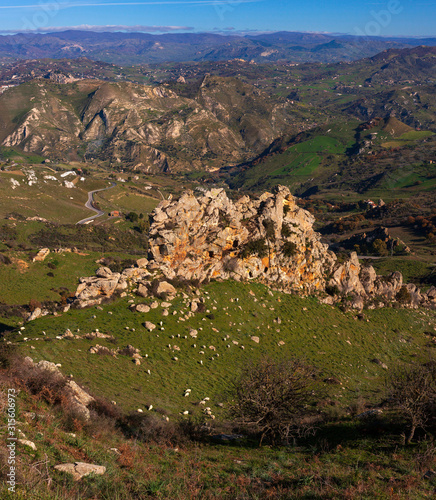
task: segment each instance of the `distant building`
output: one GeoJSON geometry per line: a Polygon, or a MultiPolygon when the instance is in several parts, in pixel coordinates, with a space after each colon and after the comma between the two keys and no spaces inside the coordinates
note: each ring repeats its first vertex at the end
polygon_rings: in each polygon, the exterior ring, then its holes
{"type": "Polygon", "coordinates": [[[363,201],[370,207],[373,208],[377,207],[377,204],[373,201],[368,199],[368,200],[363,201]]]}
{"type": "Polygon", "coordinates": [[[118,217],[120,216],[120,212],[116,210],[115,210],[109,213],[110,218],[111,217],[118,217]]]}

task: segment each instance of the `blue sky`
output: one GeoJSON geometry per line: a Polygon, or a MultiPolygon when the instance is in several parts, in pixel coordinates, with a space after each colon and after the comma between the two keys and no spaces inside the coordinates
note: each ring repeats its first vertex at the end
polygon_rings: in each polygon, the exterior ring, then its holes
{"type": "Polygon", "coordinates": [[[145,0],[0,0],[0,32],[29,30],[54,31],[58,28],[86,26],[90,29],[107,29],[116,30],[127,29],[153,32],[186,31],[227,31],[231,32],[270,31],[306,31],[388,36],[400,35],[415,36],[436,36],[436,0],[298,0],[145,0]]]}

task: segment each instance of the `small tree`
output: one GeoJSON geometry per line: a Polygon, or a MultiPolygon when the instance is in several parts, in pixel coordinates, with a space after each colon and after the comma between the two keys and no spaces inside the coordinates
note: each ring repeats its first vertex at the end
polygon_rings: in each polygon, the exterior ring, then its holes
{"type": "Polygon", "coordinates": [[[386,242],[383,241],[379,239],[376,239],[373,243],[372,248],[373,246],[373,252],[377,255],[381,256],[385,256],[389,253],[388,251],[386,242]]]}
{"type": "Polygon", "coordinates": [[[393,408],[395,408],[406,421],[409,427],[409,431],[406,440],[407,444],[410,444],[414,436],[416,429],[420,428],[424,429],[428,424],[435,423],[436,417],[436,362],[433,361],[425,365],[401,368],[393,372],[389,377],[387,381],[387,391],[389,400],[393,408]]]}
{"type": "Polygon", "coordinates": [[[233,400],[229,408],[230,415],[237,424],[247,427],[260,435],[260,446],[265,438],[270,438],[273,443],[278,440],[286,442],[313,430],[310,406],[313,400],[313,393],[312,389],[315,370],[298,360],[291,360],[278,362],[264,357],[258,363],[248,367],[234,384],[232,392],[233,400]]]}

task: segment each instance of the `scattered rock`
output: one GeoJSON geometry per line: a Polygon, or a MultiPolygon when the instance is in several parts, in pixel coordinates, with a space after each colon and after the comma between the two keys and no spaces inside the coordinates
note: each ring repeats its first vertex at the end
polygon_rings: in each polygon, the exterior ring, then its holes
{"type": "Polygon", "coordinates": [[[25,446],[30,447],[32,450],[37,451],[37,449],[36,445],[32,442],[28,440],[22,439],[17,439],[18,443],[25,446]]]}
{"type": "Polygon", "coordinates": [[[137,264],[138,268],[146,268],[148,264],[148,260],[145,258],[141,258],[136,261],[136,266],[137,264]]]}
{"type": "Polygon", "coordinates": [[[141,284],[138,286],[137,295],[146,298],[144,297],[148,297],[149,294],[148,289],[145,285],[141,284]]]}
{"type": "Polygon", "coordinates": [[[48,248],[42,248],[33,259],[33,262],[43,262],[49,254],[50,253],[50,249],[48,248]]]}
{"type": "Polygon", "coordinates": [[[378,359],[376,358],[375,358],[371,360],[371,362],[376,364],[382,367],[383,369],[388,370],[388,366],[384,363],[378,359]]]}
{"type": "Polygon", "coordinates": [[[138,304],[136,307],[136,311],[142,313],[148,313],[150,311],[150,307],[148,305],[144,304],[138,304]]]}
{"type": "Polygon", "coordinates": [[[53,467],[59,471],[72,474],[75,481],[77,481],[90,474],[103,475],[106,471],[106,467],[98,465],[90,464],[79,462],[72,463],[60,464],[53,467]]]}
{"type": "Polygon", "coordinates": [[[112,350],[105,346],[102,346],[98,344],[94,345],[96,346],[91,346],[88,351],[90,354],[109,355],[113,357],[116,357],[117,352],[114,350],[112,350]]]}
{"type": "Polygon", "coordinates": [[[39,318],[42,316],[42,312],[41,308],[38,307],[34,309],[34,310],[30,315],[27,320],[29,322],[39,318]]]}
{"type": "Polygon", "coordinates": [[[168,281],[163,281],[158,283],[158,285],[154,294],[158,297],[162,299],[166,299],[171,297],[173,298],[177,295],[177,291],[174,286],[167,282],[168,281]]]}
{"type": "Polygon", "coordinates": [[[96,272],[96,276],[102,278],[110,278],[113,274],[111,270],[107,267],[100,267],[96,272]]]}

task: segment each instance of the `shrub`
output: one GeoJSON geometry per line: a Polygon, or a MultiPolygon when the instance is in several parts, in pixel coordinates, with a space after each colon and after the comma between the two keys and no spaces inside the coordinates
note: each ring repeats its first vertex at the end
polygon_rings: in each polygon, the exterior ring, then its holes
{"type": "Polygon", "coordinates": [[[282,248],[282,252],[286,257],[290,257],[296,254],[297,252],[297,247],[295,243],[291,242],[285,242],[282,248]]]}
{"type": "Polygon", "coordinates": [[[195,436],[200,435],[199,424],[184,422],[167,421],[163,419],[163,416],[155,413],[133,413],[124,417],[121,423],[121,428],[127,437],[137,439],[141,441],[168,445],[180,444],[186,442],[195,436]]]}
{"type": "Polygon", "coordinates": [[[389,403],[406,422],[409,428],[406,441],[409,445],[414,436],[415,432],[418,428],[424,429],[428,427],[436,425],[436,362],[433,361],[425,365],[419,366],[403,367],[393,371],[387,379],[387,392],[389,403]]]}
{"type": "Polygon", "coordinates": [[[273,240],[275,237],[275,225],[273,221],[271,220],[264,220],[262,223],[265,229],[266,237],[269,240],[273,240]]]}
{"type": "Polygon", "coordinates": [[[52,405],[64,403],[66,380],[60,376],[56,372],[52,372],[47,370],[42,370],[33,366],[27,370],[24,366],[18,373],[18,377],[31,394],[37,398],[43,400],[52,405]]]}
{"type": "Polygon", "coordinates": [[[373,252],[377,255],[381,256],[385,256],[389,254],[386,242],[383,241],[379,239],[377,239],[372,243],[373,252]]]}
{"type": "Polygon", "coordinates": [[[10,265],[12,261],[11,260],[9,257],[3,254],[0,254],[0,263],[7,265],[10,265]]]}
{"type": "Polygon", "coordinates": [[[117,420],[121,417],[121,413],[117,406],[110,402],[104,398],[94,395],[94,400],[88,406],[89,409],[94,412],[100,417],[106,417],[113,420],[117,420]]]}
{"type": "Polygon", "coordinates": [[[242,258],[246,258],[252,255],[256,255],[261,258],[265,257],[268,253],[268,249],[264,237],[259,239],[250,241],[244,247],[240,255],[242,258]]]}
{"type": "Polygon", "coordinates": [[[289,225],[285,223],[282,224],[281,234],[283,238],[287,238],[288,237],[291,235],[291,231],[289,225]]]}
{"type": "Polygon", "coordinates": [[[41,302],[35,299],[31,299],[29,302],[29,309],[32,313],[35,309],[40,308],[41,308],[41,302]]]}
{"type": "Polygon", "coordinates": [[[411,299],[411,295],[409,291],[406,286],[402,286],[396,296],[396,299],[399,303],[404,304],[410,302],[411,299]]]}
{"type": "Polygon", "coordinates": [[[129,212],[126,216],[126,219],[132,222],[137,222],[139,218],[137,213],[133,212],[129,212]]]}
{"type": "Polygon", "coordinates": [[[8,368],[11,366],[13,366],[17,356],[17,348],[15,344],[10,344],[2,343],[0,346],[0,368],[8,368]]]}
{"type": "Polygon", "coordinates": [[[288,442],[313,430],[313,415],[308,408],[313,402],[313,381],[315,373],[314,369],[297,360],[291,360],[278,362],[268,358],[263,358],[259,362],[248,367],[234,384],[231,393],[234,400],[230,403],[229,412],[234,422],[249,429],[260,436],[260,445],[265,437],[274,442],[280,441],[288,442]]]}

